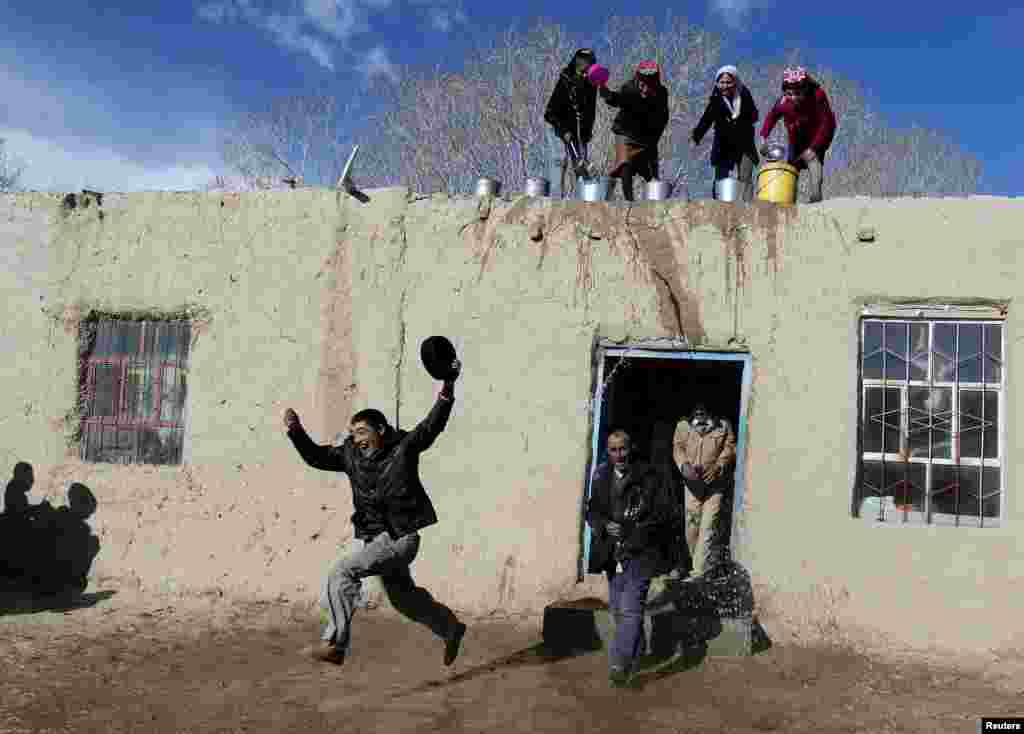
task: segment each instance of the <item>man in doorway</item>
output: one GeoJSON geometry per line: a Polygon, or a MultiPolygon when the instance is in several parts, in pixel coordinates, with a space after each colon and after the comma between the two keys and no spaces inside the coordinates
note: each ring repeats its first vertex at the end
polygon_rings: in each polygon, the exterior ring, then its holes
{"type": "Polygon", "coordinates": [[[690,579],[700,579],[723,562],[723,550],[722,505],[736,455],[736,438],[730,422],[723,418],[713,416],[703,404],[697,404],[688,420],[682,418],[677,425],[673,441],[673,458],[681,473],[683,480],[686,523],[684,535],[692,562],[690,579]]]}
{"type": "Polygon", "coordinates": [[[631,439],[624,430],[615,430],[607,438],[608,459],[596,468],[585,518],[593,531],[588,573],[606,573],[609,584],[609,607],[615,621],[614,638],[609,652],[610,679],[614,687],[627,685],[637,660],[646,646],[644,638],[644,613],[651,579],[662,571],[667,558],[672,526],[672,502],[666,475],[647,462],[633,461],[631,439]]]}
{"type": "Polygon", "coordinates": [[[325,581],[320,606],[327,620],[318,646],[307,650],[315,659],[341,665],[350,649],[351,625],[363,578],[378,575],[393,607],[407,617],[426,626],[444,641],[444,665],[454,663],[467,627],[451,611],[414,582],[409,569],[420,548],[419,531],[438,522],[435,510],[417,474],[420,454],[429,449],[446,426],[453,407],[455,383],[461,367],[457,360],[453,366],[454,376],[444,384],[430,413],[410,432],[391,427],[380,410],[370,409],[357,412],[350,421],[350,436],[339,445],[317,445],[309,438],[294,410],[288,409],[283,417],[288,436],[306,463],[317,469],[347,473],[352,486],[354,511],[352,520],[357,538],[364,543],[362,548],[336,562],[325,581]]]}

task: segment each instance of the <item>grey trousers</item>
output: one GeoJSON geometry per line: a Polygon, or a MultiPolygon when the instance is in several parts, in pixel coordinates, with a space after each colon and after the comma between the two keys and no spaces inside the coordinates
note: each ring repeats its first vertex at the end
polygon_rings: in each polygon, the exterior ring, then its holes
{"type": "Polygon", "coordinates": [[[807,172],[809,176],[810,191],[808,197],[809,203],[814,203],[822,201],[823,175],[823,162],[815,155],[810,163],[805,162],[807,172]]]}
{"type": "Polygon", "coordinates": [[[434,599],[429,592],[414,583],[409,568],[418,553],[420,542],[419,533],[411,533],[394,540],[385,532],[380,534],[362,548],[338,560],[331,569],[324,585],[320,603],[326,622],[321,636],[324,641],[333,642],[336,648],[347,655],[351,648],[351,623],[361,591],[362,579],[371,576],[379,576],[392,606],[406,617],[426,626],[443,640],[448,640],[459,622],[451,610],[434,599]]]}

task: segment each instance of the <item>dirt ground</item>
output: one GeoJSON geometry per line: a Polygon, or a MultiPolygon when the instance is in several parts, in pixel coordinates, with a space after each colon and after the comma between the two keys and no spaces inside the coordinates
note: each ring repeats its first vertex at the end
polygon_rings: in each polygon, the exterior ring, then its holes
{"type": "MultiPolygon", "coordinates": [[[[692,660],[679,671],[646,674],[633,689],[613,689],[608,685],[604,651],[557,657],[540,648],[540,619],[481,619],[472,623],[455,666],[443,668],[441,644],[426,631],[383,610],[362,611],[355,622],[353,656],[340,668],[304,660],[297,652],[316,638],[318,622],[311,601],[233,602],[223,598],[187,599],[147,595],[131,589],[87,593],[84,607],[42,610],[23,600],[0,599],[0,732],[144,732],[148,734],[236,732],[349,732],[399,734],[406,732],[642,732],[680,734],[684,732],[976,732],[978,716],[1024,716],[1024,687],[1019,660],[999,674],[924,660],[885,661],[848,649],[799,645],[777,640],[769,650],[751,658],[692,660]]],[[[769,620],[763,622],[769,636],[776,637],[769,620]]]]}

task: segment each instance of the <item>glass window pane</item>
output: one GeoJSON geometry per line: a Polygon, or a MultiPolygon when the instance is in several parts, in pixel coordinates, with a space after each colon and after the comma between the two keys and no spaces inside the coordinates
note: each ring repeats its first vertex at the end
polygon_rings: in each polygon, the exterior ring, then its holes
{"type": "Polygon", "coordinates": [[[929,490],[931,494],[931,503],[930,510],[932,514],[955,514],[957,497],[959,485],[957,475],[957,467],[950,465],[932,465],[932,475],[929,490]]]}
{"type": "Polygon", "coordinates": [[[93,352],[93,356],[100,357],[109,356],[112,351],[112,330],[110,322],[105,321],[101,321],[98,325],[96,341],[93,352]]]}
{"type": "Polygon", "coordinates": [[[115,351],[120,354],[135,354],[139,352],[141,343],[141,334],[142,326],[140,322],[118,321],[115,327],[115,351]]]}
{"type": "Polygon", "coordinates": [[[191,335],[191,326],[190,322],[181,322],[179,326],[179,351],[178,358],[181,364],[187,364],[187,359],[189,354],[191,335]]]}
{"type": "Polygon", "coordinates": [[[153,428],[145,427],[140,429],[139,434],[139,442],[140,462],[150,464],[163,464],[164,448],[159,430],[153,428]]]}
{"type": "Polygon", "coordinates": [[[960,492],[958,510],[958,515],[979,517],[981,508],[980,486],[981,480],[981,467],[973,466],[960,466],[958,475],[960,492]]]}
{"type": "Polygon", "coordinates": [[[959,329],[958,358],[959,371],[958,376],[959,382],[980,382],[982,378],[982,362],[981,325],[975,324],[960,324],[959,329]]]}
{"type": "Polygon", "coordinates": [[[896,453],[900,448],[901,392],[898,388],[886,388],[868,387],[866,391],[865,401],[863,451],[872,453],[883,452],[896,453]]]}
{"type": "Polygon", "coordinates": [[[951,458],[951,448],[952,388],[912,388],[908,388],[908,444],[911,457],[928,458],[930,448],[932,458],[951,458]]]}
{"type": "Polygon", "coordinates": [[[959,410],[960,428],[960,453],[961,457],[981,458],[983,441],[985,445],[985,458],[996,458],[998,449],[998,393],[991,391],[986,394],[980,390],[961,390],[959,410]]]}
{"type": "Polygon", "coordinates": [[[179,345],[180,329],[178,323],[166,323],[161,325],[159,341],[159,350],[162,360],[173,360],[177,359],[179,345]]]}
{"type": "Polygon", "coordinates": [[[940,323],[934,326],[933,342],[933,380],[937,382],[953,382],[955,378],[954,359],[956,348],[956,324],[940,323]]]}
{"type": "Polygon", "coordinates": [[[892,497],[897,510],[924,512],[924,499],[926,476],[926,464],[886,462],[885,467],[886,486],[883,494],[887,497],[892,497]]]}
{"type": "Polygon", "coordinates": [[[983,454],[985,459],[996,459],[1000,458],[999,449],[999,436],[998,432],[999,420],[999,392],[989,390],[984,392],[984,415],[985,425],[983,431],[983,454]]]}
{"type": "Polygon", "coordinates": [[[885,379],[894,380],[907,380],[908,324],[904,323],[886,323],[884,331],[885,349],[885,366],[884,371],[885,379]]]}
{"type": "Polygon", "coordinates": [[[982,474],[982,516],[988,518],[996,518],[1000,517],[1001,484],[1001,470],[998,468],[988,467],[983,469],[982,474]]]}
{"type": "Polygon", "coordinates": [[[118,366],[106,364],[95,364],[94,369],[95,380],[94,385],[94,398],[92,403],[90,415],[108,417],[116,415],[116,408],[118,381],[118,366]]]}
{"type": "Polygon", "coordinates": [[[878,501],[883,492],[882,462],[872,461],[862,461],[861,485],[857,488],[857,505],[859,509],[858,513],[860,517],[876,518],[881,519],[882,515],[882,504],[878,501]]]}
{"type": "Polygon", "coordinates": [[[926,381],[928,377],[928,365],[929,345],[928,341],[929,327],[927,323],[916,323],[910,325],[911,354],[910,359],[910,379],[916,381],[926,381]]]}
{"type": "Polygon", "coordinates": [[[1002,353],[1002,327],[998,324],[984,326],[984,349],[985,353],[984,366],[984,378],[985,382],[997,383],[1001,381],[1002,353]]]}
{"type": "Polygon", "coordinates": [[[864,326],[863,357],[863,378],[868,379],[882,379],[882,324],[878,322],[865,322],[864,326]]]}
{"type": "Polygon", "coordinates": [[[181,460],[183,443],[183,433],[181,429],[164,428],[160,428],[160,434],[164,449],[163,463],[170,464],[180,464],[181,460]]]}
{"type": "Polygon", "coordinates": [[[127,403],[125,414],[130,418],[146,419],[151,417],[153,410],[152,387],[150,371],[145,363],[139,362],[132,362],[125,372],[127,381],[126,392],[127,403]]]}
{"type": "Polygon", "coordinates": [[[143,351],[146,359],[150,360],[157,351],[157,344],[159,337],[159,332],[162,327],[161,323],[145,322],[143,329],[144,342],[143,351]]]}
{"type": "Polygon", "coordinates": [[[186,393],[185,374],[183,370],[169,366],[165,366],[163,373],[161,410],[160,421],[181,423],[186,393]]]}

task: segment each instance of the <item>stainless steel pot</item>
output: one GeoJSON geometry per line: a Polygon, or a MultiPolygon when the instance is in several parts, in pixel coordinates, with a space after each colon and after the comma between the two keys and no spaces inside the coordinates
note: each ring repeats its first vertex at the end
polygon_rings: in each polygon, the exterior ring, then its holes
{"type": "Polygon", "coordinates": [[[723,178],[715,181],[715,198],[721,201],[732,202],[739,201],[741,194],[741,184],[739,180],[734,178],[723,178]]]}
{"type": "Polygon", "coordinates": [[[588,179],[581,177],[577,179],[577,184],[576,188],[578,198],[584,201],[596,202],[599,201],[607,201],[609,197],[611,189],[611,179],[606,176],[601,176],[588,179]]]}
{"type": "Polygon", "coordinates": [[[657,201],[666,200],[670,198],[672,194],[672,183],[655,179],[647,182],[645,188],[645,199],[651,201],[657,201]]]}
{"type": "Polygon", "coordinates": [[[766,144],[761,148],[761,154],[766,161],[771,162],[775,162],[787,160],[788,152],[786,145],[776,143],[766,144]]]}
{"type": "Polygon", "coordinates": [[[492,178],[487,177],[483,177],[478,179],[476,186],[476,196],[479,197],[491,196],[492,197],[497,196],[501,186],[500,182],[492,178]]]}
{"type": "Polygon", "coordinates": [[[529,197],[545,197],[549,196],[550,188],[550,183],[546,178],[538,177],[526,178],[525,185],[525,194],[529,197]]]}

